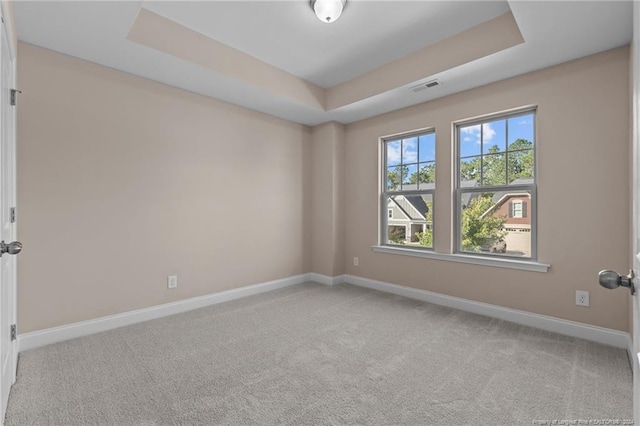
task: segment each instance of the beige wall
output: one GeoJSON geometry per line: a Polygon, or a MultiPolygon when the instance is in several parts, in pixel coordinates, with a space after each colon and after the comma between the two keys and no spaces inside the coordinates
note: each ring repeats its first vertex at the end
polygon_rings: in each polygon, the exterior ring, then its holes
{"type": "Polygon", "coordinates": [[[346,273],[498,305],[620,330],[628,330],[628,292],[607,290],[598,286],[597,275],[600,269],[610,268],[624,271],[628,269],[629,211],[629,161],[629,48],[624,47],[356,123],[347,127],[346,160],[346,273]],[[435,246],[437,251],[448,252],[452,249],[452,121],[533,104],[538,105],[537,123],[538,165],[538,260],[552,265],[548,273],[520,271],[372,252],[371,247],[377,244],[378,224],[378,137],[435,125],[437,134],[437,162],[435,213],[435,246]],[[591,308],[575,306],[575,293],[577,289],[590,291],[591,308]],[[350,259],[358,255],[360,266],[354,268],[350,259]]]}
{"type": "Polygon", "coordinates": [[[341,124],[334,122],[330,122],[312,128],[311,157],[311,219],[310,237],[311,249],[311,272],[332,276],[342,275],[344,271],[344,247],[345,243],[344,220],[344,164],[345,142],[345,127],[341,124]]]}
{"type": "Polygon", "coordinates": [[[305,238],[310,203],[304,198],[309,186],[308,162],[311,135],[309,128],[22,43],[19,44],[19,87],[23,91],[18,106],[18,183],[19,235],[25,247],[19,258],[18,321],[22,333],[155,305],[308,272],[310,259],[305,238]],[[179,287],[173,291],[166,288],[167,275],[179,276],[179,287]]]}
{"type": "Polygon", "coordinates": [[[628,152],[629,130],[629,51],[621,48],[346,126],[335,123],[309,128],[21,43],[19,49],[18,76],[22,93],[18,109],[18,183],[19,235],[26,247],[19,259],[19,327],[23,333],[307,272],[335,275],[346,273],[620,330],[628,329],[627,292],[602,290],[597,283],[596,272],[607,267],[623,271],[628,267],[629,181],[628,152]],[[433,125],[437,131],[436,249],[445,253],[451,251],[451,121],[531,104],[538,104],[539,183],[538,188],[539,260],[553,265],[546,274],[375,253],[370,248],[378,242],[378,137],[433,125]],[[575,307],[575,289],[591,291],[591,308],[575,307]],[[166,290],[166,275],[179,275],[179,289],[166,290]],[[354,255],[360,257],[360,267],[351,266],[354,255]]]}

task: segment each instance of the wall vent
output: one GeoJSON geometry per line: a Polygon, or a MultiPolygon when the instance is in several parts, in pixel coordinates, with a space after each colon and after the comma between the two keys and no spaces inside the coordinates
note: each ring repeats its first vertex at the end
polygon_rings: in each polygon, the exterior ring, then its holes
{"type": "Polygon", "coordinates": [[[442,84],[441,81],[436,79],[437,80],[432,80],[418,85],[411,88],[412,92],[419,92],[423,90],[435,87],[442,84]]]}

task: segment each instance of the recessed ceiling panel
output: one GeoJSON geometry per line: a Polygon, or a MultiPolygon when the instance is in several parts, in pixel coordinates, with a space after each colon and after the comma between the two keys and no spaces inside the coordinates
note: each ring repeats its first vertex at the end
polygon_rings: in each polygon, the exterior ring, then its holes
{"type": "Polygon", "coordinates": [[[507,1],[366,1],[350,0],[339,20],[331,24],[320,22],[313,12],[308,1],[159,1],[148,1],[143,4],[145,8],[265,62],[324,88],[331,87],[453,35],[510,11],[507,1]]]}
{"type": "Polygon", "coordinates": [[[263,62],[249,55],[143,8],[140,12],[126,39],[209,69],[217,73],[221,73],[255,87],[271,91],[275,97],[284,97],[312,108],[324,109],[325,94],[323,89],[293,75],[263,62]]]}
{"type": "Polygon", "coordinates": [[[367,1],[349,0],[343,16],[334,24],[324,24],[315,17],[307,0],[285,1],[231,2],[53,1],[14,1],[16,26],[20,40],[102,65],[303,124],[314,125],[332,120],[348,123],[469,89],[630,43],[632,35],[632,1],[527,1],[495,2],[367,1]],[[131,41],[127,37],[143,6],[212,40],[238,50],[264,64],[288,72],[291,78],[303,78],[329,89],[325,99],[326,111],[320,107],[321,100],[314,88],[307,95],[310,103],[297,96],[283,96],[260,80],[257,84],[184,58],[185,54],[175,55],[131,41]],[[464,34],[471,27],[484,24],[510,10],[524,42],[459,65],[453,62],[443,71],[426,67],[423,80],[411,81],[417,76],[400,73],[396,68],[429,47],[464,34]],[[393,75],[374,82],[387,84],[378,91],[355,96],[357,87],[329,95],[337,83],[348,85],[357,81],[368,87],[367,79],[383,68],[393,75]],[[415,93],[410,87],[437,78],[442,85],[415,93]]]}

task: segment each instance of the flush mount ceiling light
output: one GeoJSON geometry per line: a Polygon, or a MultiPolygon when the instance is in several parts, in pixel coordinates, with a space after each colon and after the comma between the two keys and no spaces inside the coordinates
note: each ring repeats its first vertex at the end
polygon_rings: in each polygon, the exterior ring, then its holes
{"type": "Polygon", "coordinates": [[[331,23],[335,21],[340,17],[346,3],[346,0],[311,0],[311,6],[319,20],[326,23],[331,23]]]}

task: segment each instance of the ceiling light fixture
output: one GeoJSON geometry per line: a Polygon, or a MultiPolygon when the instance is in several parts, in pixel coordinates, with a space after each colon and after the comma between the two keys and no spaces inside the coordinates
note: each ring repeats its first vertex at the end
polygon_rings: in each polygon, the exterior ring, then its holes
{"type": "Polygon", "coordinates": [[[319,20],[326,23],[331,23],[337,20],[341,15],[346,3],[346,0],[311,0],[311,6],[319,20]]]}

